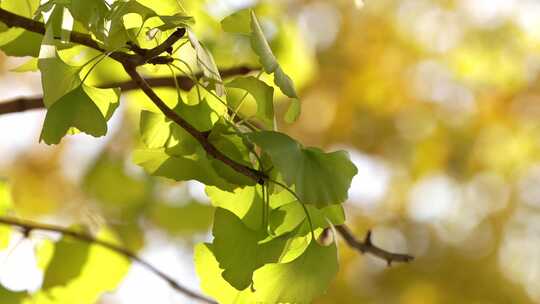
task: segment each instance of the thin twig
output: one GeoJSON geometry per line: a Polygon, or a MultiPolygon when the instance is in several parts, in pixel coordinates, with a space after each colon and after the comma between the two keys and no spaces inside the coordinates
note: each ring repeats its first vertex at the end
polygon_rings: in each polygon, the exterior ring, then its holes
{"type": "Polygon", "coordinates": [[[172,54],[172,47],[174,43],[175,43],[184,36],[186,32],[186,28],[179,28],[168,37],[164,42],[153,48],[147,51],[145,55],[144,56],[146,60],[148,60],[158,56],[163,53],[167,51],[171,52],[172,54]]]}
{"type": "Polygon", "coordinates": [[[187,296],[200,301],[204,303],[215,304],[216,302],[201,295],[176,282],[173,278],[158,269],[148,262],[127,249],[108,241],[97,238],[89,234],[77,231],[54,225],[46,224],[10,217],[0,216],[0,224],[23,228],[22,229],[26,237],[34,230],[57,232],[65,236],[69,236],[81,241],[101,246],[117,253],[138,263],[165,281],[174,289],[186,295],[187,296]]]}
{"type": "Polygon", "coordinates": [[[347,226],[343,225],[334,226],[338,232],[349,246],[361,252],[362,254],[367,253],[371,254],[386,261],[389,267],[394,262],[401,262],[406,263],[411,261],[415,258],[412,256],[407,254],[403,254],[393,253],[380,248],[376,246],[372,243],[371,236],[372,235],[371,231],[368,231],[365,237],[364,241],[360,241],[355,237],[347,226]]]}

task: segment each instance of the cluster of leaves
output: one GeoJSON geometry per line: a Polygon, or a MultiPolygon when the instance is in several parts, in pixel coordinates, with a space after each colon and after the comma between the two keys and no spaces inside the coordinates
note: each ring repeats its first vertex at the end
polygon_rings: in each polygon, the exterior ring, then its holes
{"type": "MultiPolygon", "coordinates": [[[[1,0],[1,7],[20,15],[40,21],[47,15],[45,22],[46,30],[43,36],[15,28],[0,27],[0,48],[12,56],[34,56],[23,70],[37,68],[41,71],[45,105],[47,112],[40,140],[48,144],[58,144],[65,135],[81,132],[97,137],[107,134],[107,122],[118,108],[120,90],[98,88],[86,82],[94,67],[114,52],[127,52],[154,47],[179,27],[187,29],[187,36],[175,43],[168,66],[172,77],[179,73],[191,78],[197,85],[189,92],[181,92],[178,86],[172,110],[200,132],[207,134],[207,142],[235,162],[264,174],[264,180],[253,180],[209,155],[204,147],[183,128],[155,109],[140,111],[140,144],[133,154],[134,162],[151,174],[179,181],[198,180],[206,185],[206,191],[215,209],[212,244],[199,244],[195,250],[195,264],[204,292],[223,303],[307,303],[325,290],[338,269],[336,247],[333,242],[326,242],[328,228],[344,223],[345,218],[342,206],[352,179],[357,170],[344,151],[326,153],[317,148],[305,147],[290,137],[277,131],[277,119],[274,112],[274,89],[278,89],[291,100],[283,121],[294,122],[300,113],[300,103],[292,81],[276,60],[253,9],[245,9],[222,20],[223,30],[231,35],[242,35],[247,38],[263,69],[257,76],[242,76],[223,81],[210,52],[196,37],[190,27],[195,21],[182,10],[172,15],[163,15],[135,0],[113,2],[111,6],[102,0],[50,0],[41,6],[38,0],[1,0]],[[97,53],[82,64],[77,64],[76,46],[69,41],[72,30],[90,35],[105,52],[97,53]],[[248,99],[253,101],[257,109],[252,117],[240,117],[240,111],[248,99]],[[273,75],[274,83],[270,85],[259,78],[262,72],[273,75]],[[185,60],[189,53],[194,54],[196,67],[185,60]],[[200,81],[193,72],[197,66],[204,76],[200,81]]],[[[67,239],[54,244],[55,251],[46,269],[46,276],[64,256],[98,255],[91,246],[75,246],[67,239]]],[[[88,262],[80,273],[55,274],[52,284],[46,280],[44,289],[70,282],[67,287],[93,275],[88,262]]]]}

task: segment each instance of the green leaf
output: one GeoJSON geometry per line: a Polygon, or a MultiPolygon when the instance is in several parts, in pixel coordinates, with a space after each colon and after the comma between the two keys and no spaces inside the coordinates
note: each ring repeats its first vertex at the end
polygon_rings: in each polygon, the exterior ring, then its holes
{"type": "Polygon", "coordinates": [[[290,100],[292,101],[291,102],[284,117],[285,121],[288,123],[292,123],[297,120],[300,115],[301,111],[301,105],[299,100],[295,98],[294,98],[290,100]]]}
{"type": "Polygon", "coordinates": [[[136,34],[139,33],[140,26],[150,18],[157,15],[154,10],[141,4],[135,0],[130,0],[128,1],[117,1],[113,3],[111,9],[106,17],[106,22],[110,22],[110,28],[105,39],[105,45],[108,50],[115,50],[126,45],[127,41],[136,41],[136,34]],[[138,26],[134,28],[125,27],[124,16],[131,17],[129,16],[134,14],[140,16],[140,20],[142,23],[138,26]]]}
{"type": "MultiPolygon", "coordinates": [[[[275,235],[282,235],[296,229],[300,224],[304,223],[307,219],[304,209],[298,201],[279,207],[271,212],[269,224],[271,229],[275,235]]],[[[331,205],[321,209],[316,208],[308,204],[307,207],[314,229],[321,228],[326,228],[331,225],[339,225],[345,223],[345,214],[342,205],[331,205]]]]}
{"type": "Polygon", "coordinates": [[[251,17],[250,24],[252,33],[251,38],[251,45],[254,51],[257,55],[265,71],[270,74],[274,72],[279,66],[279,65],[265,37],[261,27],[255,14],[252,10],[250,16],[251,17]]]}
{"type": "Polygon", "coordinates": [[[149,199],[151,189],[149,181],[147,178],[135,176],[127,171],[124,165],[123,159],[110,153],[103,153],[84,176],[83,189],[88,196],[96,199],[101,206],[103,211],[108,211],[110,215],[122,210],[127,213],[133,209],[137,209],[149,199]],[[117,191],[118,184],[123,186],[123,191],[117,191]]]}
{"type": "MultiPolygon", "coordinates": [[[[46,275],[49,288],[40,291],[32,297],[32,303],[44,304],[55,303],[75,303],[88,304],[95,303],[103,293],[111,291],[115,289],[127,273],[131,262],[126,258],[110,250],[98,245],[90,245],[74,240],[70,246],[65,246],[66,237],[54,246],[63,246],[62,250],[56,248],[54,255],[58,255],[57,262],[55,262],[56,257],[53,257],[46,270],[46,275]],[[68,260],[72,258],[71,254],[76,254],[78,256],[76,265],[73,263],[66,264],[68,260]],[[53,274],[61,275],[56,279],[52,279],[53,274]],[[78,268],[78,270],[66,269],[72,266],[78,268]],[[61,263],[60,257],[63,257],[65,263],[61,263]],[[86,256],[81,266],[82,256],[86,256]],[[61,285],[54,285],[59,282],[61,285]],[[58,268],[53,270],[51,267],[58,268]]],[[[117,242],[116,238],[107,230],[102,230],[96,237],[111,242],[117,242]]]]}
{"type": "MultiPolygon", "coordinates": [[[[41,42],[41,35],[27,31],[21,28],[10,28],[8,29],[4,27],[0,32],[0,47],[8,56],[36,56],[39,51],[39,46],[41,42]]],[[[0,2],[1,8],[24,17],[31,18],[41,2],[38,0],[30,0],[26,1],[14,0],[4,0],[0,2]]]]}
{"type": "Polygon", "coordinates": [[[227,32],[243,34],[248,35],[251,33],[251,9],[243,9],[226,17],[221,21],[221,25],[224,31],[227,32]]]}
{"type": "Polygon", "coordinates": [[[164,115],[148,111],[141,111],[140,126],[140,130],[141,138],[147,148],[160,148],[165,147],[171,135],[171,127],[172,121],[168,120],[164,115]]]}
{"type": "Polygon", "coordinates": [[[237,187],[219,175],[212,166],[205,151],[199,146],[195,153],[190,155],[176,156],[170,155],[166,153],[165,149],[138,149],[133,152],[133,160],[136,164],[141,166],[150,174],[156,176],[166,177],[177,181],[196,180],[208,185],[213,185],[225,190],[231,191],[237,187]]]}
{"type": "Polygon", "coordinates": [[[11,291],[7,289],[0,285],[0,299],[2,300],[2,304],[18,304],[23,303],[23,301],[30,295],[25,291],[17,292],[11,291]]]}
{"type": "Polygon", "coordinates": [[[311,303],[314,298],[324,293],[338,271],[337,250],[335,243],[327,247],[319,245],[316,241],[312,241],[304,253],[298,258],[288,263],[280,264],[270,264],[263,267],[255,272],[253,278],[253,287],[255,291],[248,297],[251,303],[259,302],[270,303],[311,303]]]}
{"type": "Polygon", "coordinates": [[[224,270],[222,274],[223,278],[229,282],[235,289],[242,290],[248,287],[252,282],[252,275],[255,270],[269,263],[279,262],[282,257],[286,257],[289,243],[293,238],[294,234],[276,238],[273,237],[267,238],[267,232],[264,226],[260,226],[254,230],[247,227],[236,215],[225,209],[217,208],[215,212],[213,231],[214,238],[211,249],[219,263],[220,268],[224,270]]]}
{"type": "Polygon", "coordinates": [[[249,228],[253,230],[259,230],[262,224],[262,205],[263,207],[262,196],[256,186],[238,188],[231,192],[221,190],[215,187],[207,186],[206,189],[206,193],[209,197],[213,206],[226,209],[236,215],[249,228]]]}
{"type": "Polygon", "coordinates": [[[89,243],[84,243],[65,237],[64,237],[55,244],[52,258],[48,264],[44,276],[42,288],[44,290],[57,286],[67,285],[70,281],[76,279],[80,274],[88,258],[90,247],[89,243]]]}
{"type": "Polygon", "coordinates": [[[41,135],[41,140],[48,144],[58,144],[72,126],[83,132],[96,137],[105,135],[107,131],[107,121],[117,107],[120,91],[119,89],[99,89],[81,84],[70,92],[62,97],[51,106],[48,109],[41,135]]]}
{"type": "Polygon", "coordinates": [[[196,271],[201,281],[201,287],[205,293],[213,297],[221,303],[310,303],[317,296],[323,294],[338,270],[337,251],[335,244],[326,247],[319,245],[313,240],[302,255],[295,259],[286,263],[268,264],[256,270],[253,275],[253,290],[249,287],[241,291],[236,289],[220,276],[221,270],[212,249],[212,245],[206,244],[200,244],[195,247],[195,261],[196,271]]]}
{"type": "Polygon", "coordinates": [[[160,30],[165,31],[170,29],[181,28],[186,28],[192,26],[194,23],[194,18],[191,16],[189,16],[182,12],[169,16],[160,16],[160,18],[164,24],[156,28],[160,30]]]}
{"type": "MultiPolygon", "coordinates": [[[[243,138],[237,135],[235,130],[229,125],[222,122],[216,124],[208,137],[208,141],[218,150],[229,158],[247,167],[252,167],[252,166],[249,156],[249,150],[244,142],[243,138]]],[[[238,172],[222,162],[222,161],[216,159],[212,159],[211,162],[216,171],[223,177],[229,181],[238,185],[254,185],[256,181],[238,172]]]]}
{"type": "MultiPolygon", "coordinates": [[[[257,104],[257,111],[256,116],[264,125],[267,129],[274,129],[274,117],[273,94],[273,88],[257,78],[251,76],[247,77],[239,77],[226,84],[226,87],[242,89],[252,95],[257,104]]],[[[233,104],[232,107],[235,108],[239,106],[233,104]]]]}
{"type": "Polygon", "coordinates": [[[224,209],[217,208],[215,212],[214,221],[212,250],[216,258],[220,264],[220,268],[224,269],[222,276],[234,287],[239,290],[247,288],[251,283],[253,271],[261,266],[257,262],[258,241],[264,237],[259,231],[255,231],[248,228],[232,213],[224,209]]]}
{"type": "Polygon", "coordinates": [[[265,37],[255,13],[251,10],[251,28],[252,32],[251,39],[251,44],[252,48],[257,55],[266,73],[274,73],[274,81],[284,94],[291,98],[298,98],[292,81],[288,75],[286,75],[277,61],[265,37]]]}
{"type": "Polygon", "coordinates": [[[345,151],[338,151],[330,153],[326,153],[316,148],[305,148],[288,136],[282,133],[270,131],[250,132],[247,136],[265,152],[269,155],[276,169],[282,174],[283,178],[288,185],[293,187],[302,202],[306,204],[312,204],[320,208],[333,204],[343,203],[347,198],[347,192],[353,177],[358,171],[345,151]]]}
{"type": "Polygon", "coordinates": [[[70,0],[68,7],[70,12],[75,20],[79,22],[88,30],[95,34],[99,39],[103,39],[105,34],[105,19],[109,11],[106,2],[103,0],[70,0]]]}
{"type": "Polygon", "coordinates": [[[215,82],[215,86],[216,92],[218,96],[224,96],[224,89],[222,84],[222,80],[218,69],[216,65],[213,57],[209,51],[201,44],[195,35],[192,30],[188,29],[187,32],[189,40],[196,53],[197,63],[205,77],[215,82]]]}
{"type": "Polygon", "coordinates": [[[58,54],[55,53],[55,57],[43,58],[38,59],[38,66],[41,72],[41,77],[43,92],[43,98],[45,106],[48,108],[54,104],[58,100],[67,93],[78,87],[80,85],[81,81],[79,77],[79,73],[80,69],[69,65],[59,58],[58,54]]]}
{"type": "Polygon", "coordinates": [[[189,202],[189,204],[178,206],[162,203],[154,203],[149,211],[148,218],[155,225],[173,235],[183,236],[187,237],[197,233],[206,233],[211,226],[211,222],[214,209],[212,206],[206,205],[196,202],[189,202]]]}
{"type": "MultiPolygon", "coordinates": [[[[180,156],[195,153],[195,149],[200,145],[194,138],[181,127],[166,117],[162,114],[141,110],[140,128],[141,138],[147,148],[160,148],[167,147],[166,152],[171,155],[180,156]]],[[[179,103],[173,110],[181,117],[193,126],[200,131],[209,131],[217,121],[221,115],[225,114],[226,108],[220,103],[216,103],[212,98],[208,99],[204,98],[202,101],[194,105],[190,105],[183,103],[179,103]]]]}

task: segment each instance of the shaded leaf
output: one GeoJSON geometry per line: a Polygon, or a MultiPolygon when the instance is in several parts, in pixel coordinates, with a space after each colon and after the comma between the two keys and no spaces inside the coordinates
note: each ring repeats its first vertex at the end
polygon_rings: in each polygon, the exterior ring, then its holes
{"type": "Polygon", "coordinates": [[[83,132],[96,137],[105,135],[107,131],[107,122],[118,105],[120,89],[100,89],[87,86],[82,84],[65,95],[58,100],[48,109],[41,135],[41,140],[48,144],[57,144],[67,134],[69,129],[73,127],[83,132]]]}
{"type": "Polygon", "coordinates": [[[282,133],[270,131],[248,133],[248,137],[270,156],[275,167],[282,175],[288,186],[292,186],[304,204],[312,204],[320,208],[333,204],[343,203],[347,198],[347,192],[353,177],[358,171],[345,151],[339,151],[327,153],[315,148],[305,148],[288,136],[282,133]]]}

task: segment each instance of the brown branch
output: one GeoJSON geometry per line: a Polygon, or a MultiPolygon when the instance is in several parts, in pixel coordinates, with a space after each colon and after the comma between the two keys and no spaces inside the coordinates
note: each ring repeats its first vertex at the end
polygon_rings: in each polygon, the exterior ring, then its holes
{"type": "Polygon", "coordinates": [[[393,253],[380,248],[376,246],[372,243],[371,236],[372,235],[371,231],[368,231],[365,237],[364,241],[360,241],[355,237],[347,226],[343,225],[334,226],[338,232],[349,246],[361,252],[362,254],[367,253],[371,254],[386,261],[389,267],[394,262],[401,262],[406,263],[411,261],[415,258],[412,256],[407,254],[403,254],[393,253]]]}
{"type": "Polygon", "coordinates": [[[207,298],[191,290],[175,281],[174,279],[158,269],[145,260],[141,258],[131,251],[116,244],[103,240],[97,238],[89,234],[54,225],[44,224],[26,220],[10,217],[0,216],[0,224],[23,228],[22,229],[25,236],[29,235],[31,231],[35,230],[55,232],[62,234],[64,236],[69,236],[80,241],[101,246],[117,253],[129,259],[138,263],[165,281],[174,289],[186,295],[187,296],[205,303],[216,304],[213,300],[207,298]]]}
{"type": "MultiPolygon", "coordinates": [[[[34,109],[40,109],[44,108],[42,96],[35,96],[33,97],[20,97],[8,101],[0,102],[0,115],[5,114],[21,112],[34,109]]],[[[102,88],[120,88],[123,92],[140,89],[135,81],[130,79],[125,81],[110,83],[98,86],[102,88]]],[[[152,87],[175,87],[174,77],[157,77],[145,79],[148,84],[152,87]]],[[[220,73],[224,78],[236,75],[243,75],[256,70],[246,66],[237,67],[221,70],[220,73]]],[[[176,78],[178,85],[181,90],[189,91],[195,84],[192,79],[186,76],[178,76],[176,78]]],[[[200,73],[195,75],[196,79],[202,77],[202,73],[200,73]]]]}
{"type": "Polygon", "coordinates": [[[144,56],[146,60],[148,60],[158,56],[159,55],[167,51],[167,52],[172,53],[172,46],[180,39],[184,36],[186,32],[186,28],[179,28],[168,37],[165,41],[152,49],[148,50],[144,56]]]}
{"type": "Polygon", "coordinates": [[[3,114],[16,113],[34,109],[40,109],[44,107],[43,100],[41,96],[35,97],[21,97],[5,102],[0,102],[0,115],[3,114]]]}

